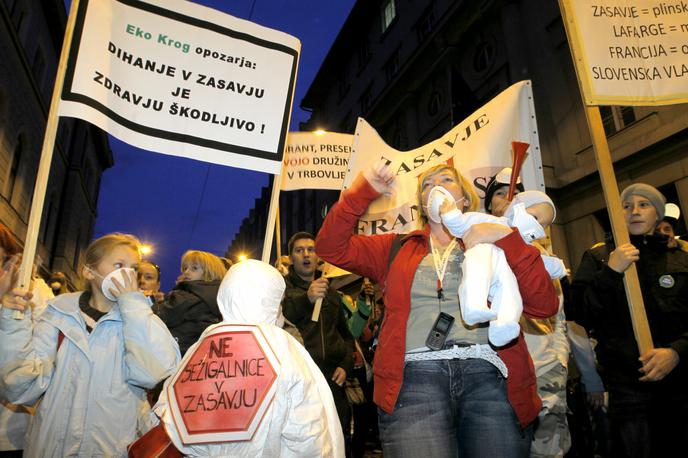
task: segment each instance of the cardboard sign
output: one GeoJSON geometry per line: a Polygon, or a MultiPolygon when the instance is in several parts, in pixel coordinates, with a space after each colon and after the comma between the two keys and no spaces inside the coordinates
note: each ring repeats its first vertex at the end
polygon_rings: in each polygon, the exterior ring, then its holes
{"type": "Polygon", "coordinates": [[[230,166],[278,174],[280,170],[292,103],[300,45],[298,39],[284,33],[266,28],[190,2],[175,0],[81,0],[60,105],[60,115],[78,117],[94,124],[126,142],[144,149],[230,166]]]}
{"type": "Polygon", "coordinates": [[[678,2],[666,2],[654,0],[615,1],[583,0],[560,0],[561,9],[583,94],[586,105],[662,105],[688,102],[688,43],[685,36],[688,31],[688,3],[684,1],[678,2]]]}
{"type": "Polygon", "coordinates": [[[353,139],[353,135],[327,132],[323,133],[311,132],[290,132],[287,137],[287,145],[282,176],[281,190],[286,191],[302,189],[322,189],[341,190],[348,166],[353,139]]]}
{"type": "Polygon", "coordinates": [[[213,442],[226,442],[250,440],[273,399],[276,389],[275,382],[280,372],[280,363],[267,342],[259,327],[247,325],[221,325],[209,332],[185,357],[178,371],[169,385],[167,394],[173,419],[183,444],[193,444],[213,442]]]}

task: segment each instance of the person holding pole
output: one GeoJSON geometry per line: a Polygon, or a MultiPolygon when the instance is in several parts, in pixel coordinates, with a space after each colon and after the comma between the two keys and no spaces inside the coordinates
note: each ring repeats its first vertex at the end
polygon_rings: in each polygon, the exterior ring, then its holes
{"type": "Polygon", "coordinates": [[[289,273],[285,278],[286,288],[282,304],[282,310],[285,317],[297,327],[303,339],[305,347],[322,372],[331,390],[345,437],[348,442],[350,426],[351,410],[344,389],[346,378],[353,376],[353,363],[354,339],[349,330],[340,293],[329,286],[329,281],[317,270],[318,262],[313,234],[305,232],[296,232],[288,242],[289,255],[292,263],[289,267],[289,273]]]}
{"type": "MultiPolygon", "coordinates": [[[[457,290],[461,275],[462,244],[469,248],[478,243],[493,243],[503,249],[508,263],[517,279],[525,314],[545,318],[557,313],[557,297],[538,250],[526,244],[518,232],[506,226],[489,223],[475,224],[460,241],[451,236],[442,224],[429,220],[422,229],[400,237],[396,234],[354,235],[353,229],[370,204],[382,194],[393,191],[395,173],[381,160],[357,177],[328,214],[316,240],[316,249],[322,258],[343,269],[372,279],[384,287],[385,314],[374,361],[374,401],[378,405],[380,435],[385,457],[480,457],[528,457],[532,437],[532,425],[542,405],[537,395],[533,365],[521,335],[508,345],[497,349],[489,346],[487,324],[469,326],[461,321],[457,290]]],[[[479,201],[469,182],[452,166],[441,164],[420,173],[418,192],[421,208],[426,208],[431,187],[440,185],[449,191],[455,200],[461,200],[463,211],[474,211],[479,201]]]]}
{"type": "Polygon", "coordinates": [[[15,289],[10,291],[5,282],[0,281],[3,295],[0,313],[0,393],[12,403],[36,407],[36,413],[28,433],[24,457],[65,456],[122,456],[127,454],[127,445],[153,426],[154,418],[146,398],[146,391],[173,373],[180,359],[178,346],[164,324],[152,313],[150,303],[138,289],[135,268],[140,261],[138,240],[132,236],[114,233],[93,241],[86,251],[82,275],[89,286],[86,291],[60,295],[51,301],[36,323],[32,323],[32,309],[28,305],[31,294],[15,289]],[[13,310],[25,312],[20,320],[13,317],[13,310]]]}
{"type": "Polygon", "coordinates": [[[655,234],[655,227],[664,218],[665,198],[656,188],[637,182],[623,190],[621,197],[625,219],[631,242],[617,247],[610,242],[598,245],[584,253],[572,285],[572,293],[576,306],[580,308],[576,316],[598,341],[596,350],[604,381],[609,394],[609,414],[614,456],[670,456],[688,446],[688,400],[686,362],[688,352],[688,254],[677,247],[668,247],[666,237],[655,234]],[[655,348],[640,354],[635,339],[623,284],[624,273],[634,262],[637,268],[643,299],[655,348]]]}

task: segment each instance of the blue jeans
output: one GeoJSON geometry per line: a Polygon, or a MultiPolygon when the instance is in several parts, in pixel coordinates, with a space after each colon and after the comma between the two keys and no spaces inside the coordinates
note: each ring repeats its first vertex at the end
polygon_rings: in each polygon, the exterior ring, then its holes
{"type": "Polygon", "coordinates": [[[683,455],[688,447],[688,398],[685,385],[669,384],[665,382],[646,382],[642,384],[625,385],[621,384],[609,384],[609,414],[612,439],[612,457],[632,457],[645,458],[683,455]]]}
{"type": "Polygon", "coordinates": [[[532,436],[532,427],[521,429],[514,411],[507,398],[506,381],[493,365],[481,359],[447,360],[409,362],[405,365],[403,381],[394,412],[389,415],[378,408],[380,435],[385,457],[433,458],[448,457],[528,457],[532,436]]]}

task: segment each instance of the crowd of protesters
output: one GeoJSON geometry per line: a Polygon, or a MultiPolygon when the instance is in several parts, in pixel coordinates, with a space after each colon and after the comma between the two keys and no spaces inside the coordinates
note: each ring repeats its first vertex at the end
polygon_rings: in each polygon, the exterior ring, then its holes
{"type": "MultiPolygon", "coordinates": [[[[232,264],[213,254],[192,249],[183,255],[176,285],[168,294],[160,290],[161,269],[141,256],[136,237],[113,232],[90,243],[79,269],[84,288],[73,293],[66,275],[56,271],[45,281],[35,273],[29,289],[15,288],[22,249],[8,228],[0,225],[0,401],[0,455],[13,456],[126,456],[129,445],[161,430],[179,454],[198,456],[362,456],[379,448],[389,457],[670,456],[687,446],[688,248],[675,237],[677,214],[665,215],[665,198],[656,188],[636,182],[620,194],[631,243],[618,246],[607,239],[586,251],[573,277],[551,270],[562,263],[537,242],[557,213],[548,196],[526,193],[512,202],[507,199],[509,168],[492,177],[483,203],[490,219],[480,216],[456,235],[456,223],[479,209],[480,200],[469,181],[453,166],[441,165],[428,169],[417,178],[423,227],[408,234],[356,235],[357,220],[375,199],[391,190],[396,176],[382,161],[358,176],[330,211],[317,235],[299,231],[290,238],[287,253],[272,266],[253,260],[232,264]],[[181,370],[180,361],[217,328],[232,323],[259,325],[283,361],[275,399],[253,437],[242,443],[190,445],[183,442],[171,418],[165,382],[181,370]],[[624,274],[633,264],[637,269],[654,348],[640,355],[624,289],[624,274]],[[509,325],[517,328],[505,344],[494,342],[492,329],[505,306],[517,304],[509,325]],[[466,319],[466,308],[480,306],[486,315],[478,320],[466,319]],[[465,288],[483,289],[492,306],[472,294],[465,294],[465,288]],[[332,278],[326,272],[335,265],[349,275],[332,278]],[[469,262],[486,248],[496,257],[469,262]]],[[[520,182],[512,192],[525,192],[520,182]]]]}

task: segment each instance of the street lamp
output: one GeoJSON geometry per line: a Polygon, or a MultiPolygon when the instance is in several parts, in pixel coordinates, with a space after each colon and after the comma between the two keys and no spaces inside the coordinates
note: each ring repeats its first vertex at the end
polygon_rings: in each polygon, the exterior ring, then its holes
{"type": "Polygon", "coordinates": [[[140,248],[140,252],[143,256],[147,256],[151,254],[153,251],[152,245],[148,244],[141,244],[140,248]]]}

